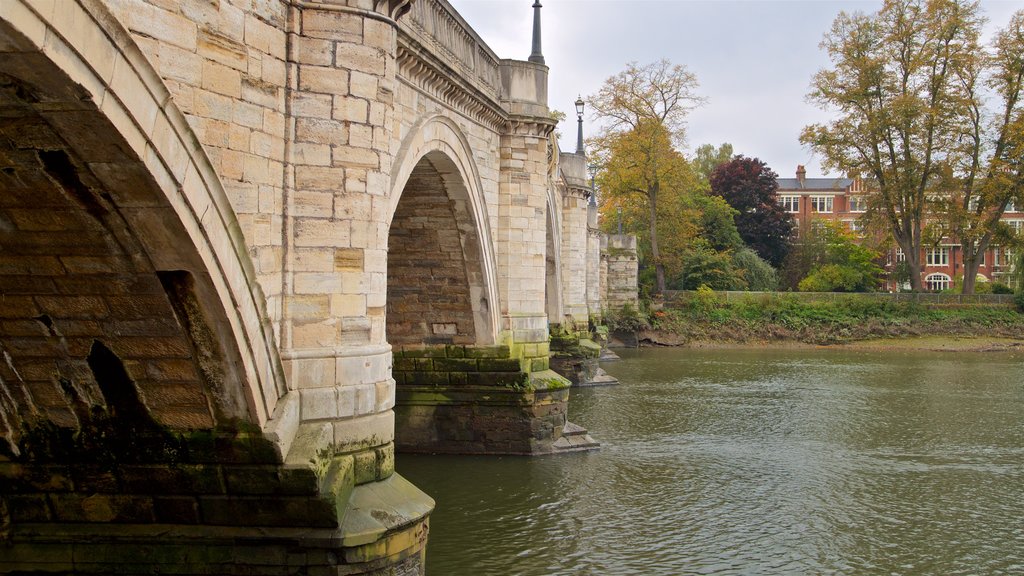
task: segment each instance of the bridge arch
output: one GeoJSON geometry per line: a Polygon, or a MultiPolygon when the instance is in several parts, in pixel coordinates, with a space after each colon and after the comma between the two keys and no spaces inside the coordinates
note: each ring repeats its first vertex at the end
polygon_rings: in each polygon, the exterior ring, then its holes
{"type": "Polygon", "coordinates": [[[411,131],[396,154],[390,195],[388,259],[388,339],[392,344],[433,343],[453,343],[479,345],[495,344],[498,336],[499,318],[495,257],[487,205],[478,171],[467,139],[459,125],[449,118],[439,115],[426,118],[411,131]],[[424,317],[420,314],[429,306],[407,301],[439,296],[428,308],[449,315],[452,319],[424,317]],[[428,251],[447,256],[428,260],[434,269],[427,271],[422,258],[428,251]],[[416,235],[424,230],[437,234],[424,244],[425,237],[416,235]],[[453,321],[456,316],[472,315],[472,321],[453,321]],[[422,222],[428,213],[434,216],[431,223],[422,222]],[[419,283],[414,280],[416,274],[426,274],[419,283]],[[464,302],[448,301],[462,298],[464,302]]]}
{"type": "Polygon", "coordinates": [[[22,419],[71,426],[82,423],[81,404],[106,407],[122,414],[142,407],[156,424],[172,429],[235,428],[241,423],[267,425],[287,388],[262,295],[238,223],[214,169],[163,82],[126,31],[103,5],[95,2],[61,2],[44,11],[40,4],[9,0],[0,23],[0,70],[0,102],[7,124],[0,132],[0,282],[11,297],[2,307],[3,381],[10,387],[0,406],[5,428],[0,431],[14,450],[22,419]],[[99,381],[101,372],[120,382],[121,390],[108,390],[99,381]]]}

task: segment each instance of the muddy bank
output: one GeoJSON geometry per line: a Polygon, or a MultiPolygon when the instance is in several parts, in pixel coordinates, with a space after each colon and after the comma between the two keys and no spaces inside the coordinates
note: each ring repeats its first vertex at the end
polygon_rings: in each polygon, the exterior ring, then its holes
{"type": "Polygon", "coordinates": [[[782,339],[709,340],[705,339],[687,339],[677,334],[653,330],[639,332],[638,340],[641,347],[656,347],[661,346],[709,349],[748,348],[813,349],[828,348],[883,352],[888,351],[940,351],[963,352],[1024,352],[1024,333],[1020,337],[975,335],[965,336],[946,335],[942,336],[910,335],[895,337],[876,337],[853,341],[821,343],[782,339]]]}

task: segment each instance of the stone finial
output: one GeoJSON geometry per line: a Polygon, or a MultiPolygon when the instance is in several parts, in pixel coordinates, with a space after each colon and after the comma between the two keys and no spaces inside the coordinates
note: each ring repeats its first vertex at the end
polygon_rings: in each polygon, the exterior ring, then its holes
{"type": "Polygon", "coordinates": [[[541,19],[540,10],[542,7],[540,0],[535,0],[533,5],[534,13],[533,33],[532,44],[532,52],[528,59],[531,62],[542,64],[546,63],[542,54],[541,41],[541,19]]]}

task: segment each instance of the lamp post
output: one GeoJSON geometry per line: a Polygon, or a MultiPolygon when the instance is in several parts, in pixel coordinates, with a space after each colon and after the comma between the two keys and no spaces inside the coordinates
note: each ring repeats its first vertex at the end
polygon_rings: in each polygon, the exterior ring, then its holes
{"type": "Polygon", "coordinates": [[[578,133],[576,154],[580,155],[584,155],[583,134],[583,118],[585,103],[579,95],[575,102],[575,106],[578,119],[578,133]]]}
{"type": "Polygon", "coordinates": [[[622,236],[622,208],[620,205],[617,209],[618,223],[618,234],[622,236]]]}

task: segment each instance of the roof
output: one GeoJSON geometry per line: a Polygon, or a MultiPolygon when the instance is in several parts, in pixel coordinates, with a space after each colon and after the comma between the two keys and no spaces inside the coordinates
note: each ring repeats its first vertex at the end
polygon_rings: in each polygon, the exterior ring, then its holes
{"type": "Polygon", "coordinates": [[[845,191],[853,184],[854,180],[849,178],[804,178],[804,186],[801,186],[797,178],[778,178],[777,182],[780,190],[817,190],[826,191],[830,190],[839,191],[845,191]]]}

